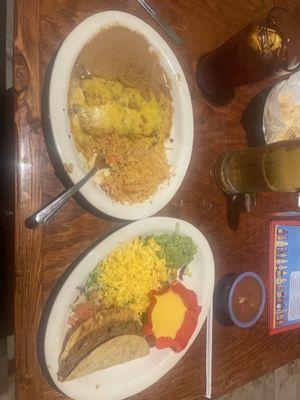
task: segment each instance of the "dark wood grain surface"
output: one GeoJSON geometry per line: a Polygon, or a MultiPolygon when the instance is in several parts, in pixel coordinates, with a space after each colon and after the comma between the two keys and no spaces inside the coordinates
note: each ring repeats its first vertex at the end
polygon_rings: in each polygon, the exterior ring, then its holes
{"type": "MultiPolygon", "coordinates": [[[[90,15],[103,10],[123,10],[140,17],[154,27],[169,43],[179,60],[187,77],[193,103],[195,136],[192,159],[188,172],[178,193],[158,215],[178,217],[189,221],[201,230],[210,242],[214,255],[217,281],[227,272],[256,271],[267,284],[268,268],[268,219],[264,214],[266,210],[288,209],[295,204],[295,195],[270,194],[259,196],[259,205],[253,214],[241,213],[234,230],[228,221],[226,200],[215,184],[210,172],[220,151],[247,145],[247,137],[241,123],[243,112],[254,97],[273,83],[266,81],[238,89],[234,100],[227,107],[215,108],[204,100],[196,85],[195,70],[199,56],[220,44],[234,33],[275,4],[288,4],[290,9],[295,9],[298,1],[281,2],[268,0],[235,1],[231,0],[152,0],[151,4],[163,18],[171,24],[185,42],[179,47],[175,47],[135,0],[16,0],[15,11],[14,76],[15,82],[16,199],[16,214],[15,223],[16,237],[15,250],[16,266],[15,281],[16,385],[17,400],[49,399],[54,400],[67,398],[53,387],[43,375],[38,359],[38,329],[44,306],[57,281],[70,264],[92,243],[124,224],[105,217],[97,217],[72,199],[48,225],[34,230],[26,228],[25,219],[64,188],[50,159],[51,150],[46,125],[41,123],[48,118],[44,101],[47,97],[47,72],[61,43],[76,25],[90,15]]],[[[214,398],[300,356],[299,330],[269,338],[267,331],[267,314],[266,310],[256,327],[244,331],[234,327],[224,327],[214,320],[213,382],[214,398]]],[[[135,400],[197,400],[203,398],[205,390],[205,336],[203,330],[194,344],[176,367],[152,387],[135,396],[135,400]]],[[[259,126],[254,112],[251,125],[259,126]]]]}

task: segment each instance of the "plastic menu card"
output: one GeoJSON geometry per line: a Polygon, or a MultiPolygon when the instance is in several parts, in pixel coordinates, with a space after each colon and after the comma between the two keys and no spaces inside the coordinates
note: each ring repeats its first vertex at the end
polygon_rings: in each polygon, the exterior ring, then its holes
{"type": "Polygon", "coordinates": [[[269,302],[269,332],[271,335],[282,332],[291,330],[296,328],[300,328],[300,221],[270,221],[269,251],[269,269],[270,275],[269,302]]]}

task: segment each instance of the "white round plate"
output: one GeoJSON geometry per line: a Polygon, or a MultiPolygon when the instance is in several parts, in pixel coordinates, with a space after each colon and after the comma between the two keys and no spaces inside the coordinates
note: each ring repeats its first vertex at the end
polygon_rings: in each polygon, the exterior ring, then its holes
{"type": "Polygon", "coordinates": [[[46,365],[53,381],[60,390],[72,399],[81,400],[121,400],[142,391],[154,383],[175,366],[192,344],[196,338],[207,316],[212,300],[214,284],[214,261],[210,247],[206,239],[201,232],[192,225],[182,220],[163,217],[154,217],[134,222],[120,229],[95,246],[74,268],[59,291],[52,307],[47,323],[44,342],[44,349],[46,365]],[[146,235],[152,233],[174,232],[177,223],[179,223],[179,233],[192,238],[198,249],[193,261],[189,264],[189,268],[192,273],[191,277],[184,277],[183,284],[197,293],[198,303],[203,307],[198,320],[197,327],[186,348],[181,353],[175,353],[170,349],[159,350],[152,348],[148,356],[134,360],[70,381],[62,383],[57,381],[58,359],[66,331],[69,306],[76,297],[76,287],[85,283],[89,273],[106,255],[120,244],[140,235],[146,235]]]}
{"type": "Polygon", "coordinates": [[[144,35],[153,49],[159,56],[160,62],[171,83],[171,92],[173,104],[173,125],[171,129],[171,137],[175,142],[167,144],[167,154],[171,169],[174,174],[171,178],[169,183],[162,184],[154,195],[145,202],[132,205],[122,204],[114,201],[100,188],[91,180],[81,189],[81,193],[92,206],[108,215],[118,218],[132,220],[148,217],[157,212],[169,202],[179,188],[187,170],[191,155],[193,140],[193,117],[192,106],[189,91],[184,74],[176,57],[168,45],[157,32],[146,23],[130,14],[116,11],[108,11],[93,15],[82,22],[67,37],[60,48],[54,64],[50,82],[49,99],[50,122],[56,148],[62,163],[73,164],[73,172],[69,174],[71,179],[76,184],[86,173],[83,167],[73,141],[70,128],[67,107],[67,99],[70,76],[73,66],[83,46],[102,29],[116,23],[127,27],[144,35]]]}

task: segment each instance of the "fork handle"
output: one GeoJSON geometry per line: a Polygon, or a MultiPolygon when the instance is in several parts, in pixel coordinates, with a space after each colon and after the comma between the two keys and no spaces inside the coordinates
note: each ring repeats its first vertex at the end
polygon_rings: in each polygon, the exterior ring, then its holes
{"type": "Polygon", "coordinates": [[[34,222],[37,224],[44,224],[63,206],[81,187],[94,175],[98,168],[94,167],[89,171],[85,177],[84,177],[77,183],[69,189],[62,193],[48,205],[34,215],[34,222]]]}

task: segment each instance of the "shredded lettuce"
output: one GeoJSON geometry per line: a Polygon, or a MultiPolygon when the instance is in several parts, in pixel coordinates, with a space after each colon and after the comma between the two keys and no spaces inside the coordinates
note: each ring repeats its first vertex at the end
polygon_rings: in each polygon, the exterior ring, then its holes
{"type": "Polygon", "coordinates": [[[95,288],[98,284],[98,276],[101,268],[102,262],[100,262],[89,274],[87,281],[85,286],[87,290],[88,289],[95,288]]]}

